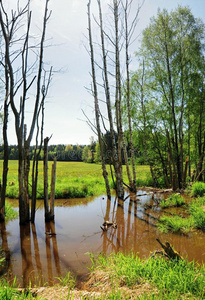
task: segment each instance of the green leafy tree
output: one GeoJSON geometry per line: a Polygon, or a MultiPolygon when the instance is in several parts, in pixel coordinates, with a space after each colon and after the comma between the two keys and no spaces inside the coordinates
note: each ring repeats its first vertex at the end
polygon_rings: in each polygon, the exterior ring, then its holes
{"type": "Polygon", "coordinates": [[[137,118],[137,130],[142,130],[144,135],[142,146],[145,150],[146,154],[146,159],[151,166],[156,160],[160,163],[161,169],[167,185],[171,182],[173,189],[184,187],[186,177],[186,166],[184,163],[186,156],[190,156],[191,148],[192,137],[194,137],[195,142],[198,146],[198,156],[195,160],[199,160],[199,152],[204,157],[204,126],[203,122],[204,110],[204,89],[203,85],[204,79],[204,25],[201,20],[194,18],[189,8],[180,6],[169,14],[167,10],[159,11],[157,17],[152,18],[150,24],[144,31],[140,51],[137,53],[141,59],[141,64],[140,68],[133,76],[132,80],[133,96],[133,103],[138,105],[132,112],[137,118]],[[191,128],[191,120],[195,119],[195,129],[198,128],[198,140],[191,128]],[[194,98],[196,100],[193,105],[194,98]]]}

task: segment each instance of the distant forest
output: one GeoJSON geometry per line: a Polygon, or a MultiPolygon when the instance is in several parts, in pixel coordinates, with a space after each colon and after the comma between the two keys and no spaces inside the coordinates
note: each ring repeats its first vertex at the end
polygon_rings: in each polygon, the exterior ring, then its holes
{"type": "MultiPolygon", "coordinates": [[[[89,148],[89,146],[81,145],[68,145],[61,144],[57,145],[52,145],[48,146],[48,158],[51,162],[56,156],[58,161],[77,161],[82,162],[83,160],[83,150],[89,148]]],[[[18,160],[18,146],[16,145],[10,145],[8,150],[9,154],[9,159],[12,160],[18,160]]],[[[0,159],[4,159],[4,154],[3,145],[1,145],[0,148],[0,159]]],[[[31,146],[30,149],[30,157],[31,159],[35,148],[35,146],[31,146]]],[[[43,158],[43,150],[41,151],[40,160],[44,159],[43,158]]]]}

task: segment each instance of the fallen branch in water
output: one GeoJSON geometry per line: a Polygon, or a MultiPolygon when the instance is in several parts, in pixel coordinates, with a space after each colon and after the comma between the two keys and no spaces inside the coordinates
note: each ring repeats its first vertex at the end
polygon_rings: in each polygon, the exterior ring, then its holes
{"type": "Polygon", "coordinates": [[[174,259],[179,260],[183,259],[183,258],[178,252],[173,249],[169,243],[170,242],[167,242],[164,244],[161,242],[159,238],[156,239],[158,242],[162,247],[164,251],[160,251],[158,250],[153,252],[152,256],[155,256],[157,254],[161,254],[165,256],[170,259],[174,259]]]}
{"type": "Polygon", "coordinates": [[[109,227],[111,227],[112,226],[115,230],[117,228],[117,224],[113,222],[109,221],[105,221],[102,225],[102,226],[99,227],[104,231],[107,231],[109,227]]]}

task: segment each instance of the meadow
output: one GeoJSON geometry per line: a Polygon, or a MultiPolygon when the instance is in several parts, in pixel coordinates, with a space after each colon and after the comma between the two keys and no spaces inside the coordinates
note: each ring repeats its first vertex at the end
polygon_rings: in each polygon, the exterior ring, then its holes
{"type": "MultiPolygon", "coordinates": [[[[102,194],[106,192],[105,187],[104,181],[100,164],[91,164],[80,162],[57,162],[56,177],[56,198],[60,199],[67,198],[78,198],[85,197],[102,194]]],[[[7,189],[6,195],[10,198],[18,198],[18,161],[14,160],[10,160],[9,165],[7,189]]],[[[136,166],[137,178],[137,187],[146,186],[152,186],[152,178],[151,178],[149,166],[136,166]]],[[[37,198],[42,200],[43,196],[43,163],[41,160],[39,163],[39,172],[38,189],[37,198]]],[[[123,170],[124,182],[128,184],[125,166],[123,166],[123,170]]],[[[51,179],[50,177],[52,162],[49,162],[48,170],[49,178],[49,183],[51,179]]],[[[109,179],[111,188],[114,186],[110,174],[110,170],[108,166],[109,179]]],[[[2,174],[3,161],[0,161],[0,171],[2,174]]],[[[30,182],[31,184],[31,177],[30,182]]],[[[30,192],[31,194],[31,187],[30,192]]]]}

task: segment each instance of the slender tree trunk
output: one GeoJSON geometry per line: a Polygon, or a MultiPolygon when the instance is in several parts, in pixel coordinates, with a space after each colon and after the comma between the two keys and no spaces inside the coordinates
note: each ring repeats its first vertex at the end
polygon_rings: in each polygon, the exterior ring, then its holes
{"type": "Polygon", "coordinates": [[[18,169],[18,173],[19,191],[19,219],[20,225],[22,225],[26,224],[28,220],[26,218],[26,210],[24,198],[24,166],[23,153],[23,149],[22,147],[18,147],[19,152],[18,169]]]}
{"type": "Polygon", "coordinates": [[[25,124],[24,127],[24,198],[26,214],[26,220],[30,221],[30,217],[29,200],[29,177],[30,165],[29,148],[28,144],[26,142],[26,135],[27,129],[26,131],[27,126],[25,124]]]}
{"type": "Polygon", "coordinates": [[[50,220],[54,220],[54,209],[55,193],[55,188],[56,172],[56,158],[55,156],[54,161],[52,165],[51,180],[51,188],[50,205],[50,220]]]}
{"type": "Polygon", "coordinates": [[[178,188],[181,188],[182,186],[182,180],[181,163],[179,150],[178,143],[177,122],[176,120],[175,105],[175,100],[173,87],[171,70],[170,65],[169,57],[169,53],[167,43],[165,44],[166,56],[166,60],[168,77],[170,93],[171,100],[170,105],[171,103],[171,109],[173,122],[174,128],[174,139],[173,143],[174,147],[174,156],[173,154],[174,159],[176,162],[177,173],[174,172],[177,177],[177,184],[178,188]]]}
{"type": "Polygon", "coordinates": [[[32,193],[31,210],[31,222],[34,223],[35,221],[36,202],[37,187],[38,171],[38,160],[36,152],[37,151],[35,147],[33,158],[32,173],[32,193]]]}
{"type": "Polygon", "coordinates": [[[4,222],[5,220],[5,205],[6,189],[7,183],[8,165],[8,145],[7,132],[8,114],[8,103],[7,105],[8,95],[6,91],[6,96],[4,104],[4,112],[3,131],[4,150],[3,173],[2,178],[2,184],[0,188],[0,197],[1,195],[0,204],[0,222],[4,222]]]}
{"type": "Polygon", "coordinates": [[[49,139],[48,137],[44,139],[44,208],[45,218],[45,222],[49,222],[50,220],[50,214],[48,202],[48,143],[49,139]]]}
{"type": "Polygon", "coordinates": [[[92,75],[93,87],[95,110],[95,114],[97,129],[98,138],[100,150],[100,154],[102,167],[103,175],[105,182],[106,189],[107,195],[108,198],[111,199],[111,194],[110,187],[108,179],[108,172],[107,174],[105,159],[103,151],[103,146],[102,135],[100,125],[100,110],[98,100],[98,96],[96,79],[95,70],[95,65],[94,54],[92,38],[91,23],[90,10],[90,6],[91,0],[90,0],[88,4],[88,15],[89,33],[89,37],[90,51],[91,61],[92,75]]]}
{"type": "Polygon", "coordinates": [[[122,199],[124,198],[124,192],[122,176],[121,171],[121,167],[116,143],[115,136],[113,121],[112,112],[112,107],[110,97],[110,92],[108,76],[107,65],[107,55],[105,49],[104,34],[102,17],[101,6],[100,0],[98,0],[99,10],[100,24],[101,40],[101,44],[103,60],[103,70],[104,78],[105,90],[107,109],[110,128],[110,131],[112,143],[113,155],[112,154],[113,160],[113,164],[115,172],[116,184],[116,188],[117,196],[122,199]]]}
{"type": "MultiPolygon", "coordinates": [[[[127,109],[127,113],[129,129],[130,145],[131,154],[132,172],[133,176],[132,187],[132,192],[136,192],[137,191],[136,182],[136,175],[135,160],[134,147],[133,138],[132,121],[131,117],[130,100],[130,72],[129,65],[130,67],[129,50],[129,41],[133,32],[132,30],[131,33],[128,29],[128,1],[126,1],[126,4],[124,9],[125,13],[125,45],[126,65],[126,89],[127,109]]],[[[135,28],[135,24],[131,24],[134,26],[135,28]]]]}
{"type": "Polygon", "coordinates": [[[191,132],[190,116],[190,110],[188,113],[188,161],[189,159],[188,166],[188,175],[191,181],[191,135],[190,130],[191,132]]]}
{"type": "MultiPolygon", "coordinates": [[[[121,146],[121,139],[123,139],[122,135],[122,131],[121,110],[121,82],[120,67],[120,63],[119,42],[119,34],[118,30],[119,17],[119,13],[118,9],[119,3],[117,0],[113,0],[114,15],[115,29],[115,71],[116,87],[115,96],[116,118],[117,125],[118,139],[118,163],[117,160],[115,164],[116,166],[115,170],[116,182],[117,190],[117,194],[120,199],[123,199],[124,197],[123,179],[122,168],[121,146]]],[[[130,174],[129,172],[128,177],[130,174]]]]}

